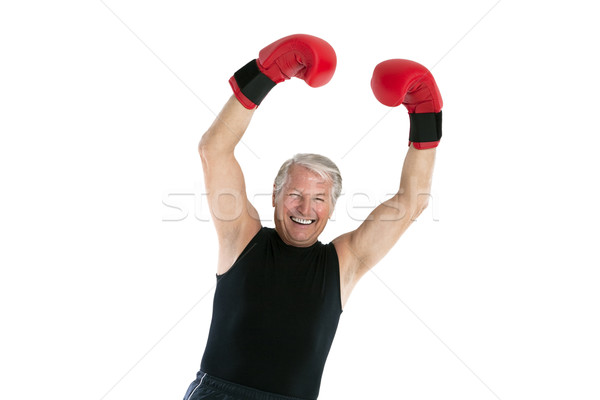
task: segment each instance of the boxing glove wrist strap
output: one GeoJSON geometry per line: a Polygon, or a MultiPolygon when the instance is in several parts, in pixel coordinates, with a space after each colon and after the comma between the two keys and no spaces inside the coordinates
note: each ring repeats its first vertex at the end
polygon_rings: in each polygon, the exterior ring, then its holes
{"type": "Polygon", "coordinates": [[[442,134],[442,113],[441,111],[437,113],[409,113],[410,123],[409,141],[418,143],[423,142],[435,142],[440,141],[442,134]]]}
{"type": "Polygon", "coordinates": [[[256,60],[252,60],[236,72],[235,72],[233,77],[241,93],[249,100],[257,106],[261,103],[268,93],[276,84],[263,73],[259,69],[256,60]]]}

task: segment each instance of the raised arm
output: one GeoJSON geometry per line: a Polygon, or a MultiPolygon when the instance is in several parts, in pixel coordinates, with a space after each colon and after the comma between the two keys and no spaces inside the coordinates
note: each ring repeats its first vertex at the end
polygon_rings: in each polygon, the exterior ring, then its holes
{"type": "Polygon", "coordinates": [[[219,257],[217,273],[222,274],[230,267],[245,245],[260,228],[260,221],[257,212],[248,200],[242,170],[234,155],[234,150],[245,132],[255,111],[244,108],[233,95],[226,104],[211,126],[202,137],[199,146],[199,152],[202,162],[206,192],[212,219],[219,239],[219,257]]]}
{"type": "Polygon", "coordinates": [[[441,138],[441,117],[442,99],[436,84],[428,70],[420,64],[407,60],[388,60],[378,65],[375,70],[371,84],[375,95],[383,104],[394,107],[404,103],[409,112],[411,127],[409,137],[409,147],[403,166],[398,192],[390,199],[376,207],[362,224],[355,230],[339,237],[334,240],[339,259],[342,276],[342,292],[343,302],[347,299],[356,282],[371,268],[385,256],[411,224],[428,205],[437,146],[441,138]]]}
{"type": "Polygon", "coordinates": [[[261,225],[258,214],[247,198],[244,177],[241,168],[234,155],[235,148],[244,134],[252,118],[254,111],[275,85],[293,77],[299,77],[311,86],[316,87],[326,84],[334,74],[336,63],[336,57],[333,48],[324,40],[308,35],[292,35],[283,38],[269,45],[260,51],[258,58],[249,62],[234,74],[229,81],[234,93],[200,141],[199,148],[204,174],[209,207],[219,240],[219,257],[217,274],[225,273],[231,266],[247,244],[260,229],[261,225]]]}

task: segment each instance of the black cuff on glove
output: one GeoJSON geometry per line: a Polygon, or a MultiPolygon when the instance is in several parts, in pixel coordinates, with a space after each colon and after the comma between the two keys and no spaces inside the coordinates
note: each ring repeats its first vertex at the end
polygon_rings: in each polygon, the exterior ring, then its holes
{"type": "Polygon", "coordinates": [[[441,111],[437,113],[409,113],[410,123],[409,141],[414,142],[431,142],[440,141],[442,134],[442,113],[441,111]]]}
{"type": "Polygon", "coordinates": [[[252,60],[243,67],[234,73],[235,80],[241,92],[251,101],[258,106],[266,96],[271,89],[277,84],[260,71],[256,60],[252,60]]]}

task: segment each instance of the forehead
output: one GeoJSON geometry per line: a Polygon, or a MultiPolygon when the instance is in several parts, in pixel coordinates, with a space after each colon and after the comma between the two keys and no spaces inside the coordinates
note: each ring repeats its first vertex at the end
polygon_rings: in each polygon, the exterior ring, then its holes
{"type": "Polygon", "coordinates": [[[308,169],[308,168],[298,165],[292,165],[288,173],[288,179],[285,186],[292,189],[297,189],[306,190],[311,189],[315,190],[317,189],[329,192],[331,186],[331,182],[323,178],[317,173],[308,169]]]}

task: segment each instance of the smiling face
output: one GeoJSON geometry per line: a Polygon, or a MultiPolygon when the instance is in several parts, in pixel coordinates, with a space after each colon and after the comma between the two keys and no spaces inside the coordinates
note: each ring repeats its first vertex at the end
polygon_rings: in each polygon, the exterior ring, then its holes
{"type": "Polygon", "coordinates": [[[324,179],[318,174],[300,165],[291,165],[287,181],[282,188],[277,198],[273,194],[273,202],[275,218],[275,228],[280,237],[286,244],[298,247],[307,247],[315,243],[318,239],[333,211],[331,195],[331,182],[324,179]]]}

